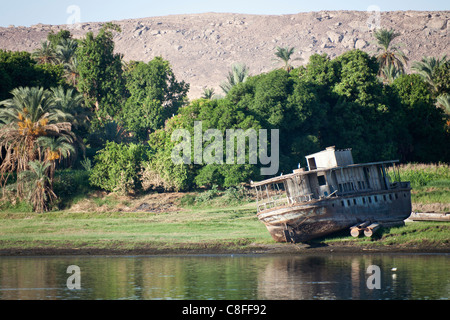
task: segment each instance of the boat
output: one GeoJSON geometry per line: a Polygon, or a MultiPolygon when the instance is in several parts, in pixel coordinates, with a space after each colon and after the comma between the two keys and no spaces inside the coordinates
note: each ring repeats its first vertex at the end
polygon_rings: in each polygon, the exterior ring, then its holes
{"type": "Polygon", "coordinates": [[[359,236],[363,230],[366,235],[371,235],[381,226],[400,224],[411,215],[411,191],[410,182],[400,180],[398,160],[383,161],[359,164],[354,164],[351,149],[338,150],[333,146],[322,151],[306,156],[307,168],[294,169],[292,173],[271,178],[257,182],[251,182],[251,186],[256,189],[257,203],[257,217],[267,228],[273,239],[278,242],[304,242],[349,228],[352,235],[359,236]]]}

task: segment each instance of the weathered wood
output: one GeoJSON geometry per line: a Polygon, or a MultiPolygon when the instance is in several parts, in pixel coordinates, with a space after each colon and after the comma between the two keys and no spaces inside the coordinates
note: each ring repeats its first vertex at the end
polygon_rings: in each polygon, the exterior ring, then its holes
{"type": "Polygon", "coordinates": [[[362,232],[363,229],[356,227],[352,227],[350,233],[352,237],[356,237],[355,238],[360,236],[362,232]]]}
{"type": "MultiPolygon", "coordinates": [[[[269,206],[258,199],[257,218],[265,224],[273,239],[279,242],[288,242],[293,239],[297,242],[303,242],[341,230],[349,230],[352,236],[356,237],[361,235],[365,228],[375,221],[380,224],[386,221],[390,222],[405,220],[411,213],[411,190],[409,182],[390,184],[384,188],[376,182],[385,178],[384,171],[386,165],[398,161],[385,161],[373,163],[354,164],[349,150],[336,150],[332,147],[306,157],[308,162],[312,158],[310,170],[296,170],[293,174],[284,175],[251,184],[260,192],[263,187],[275,183],[283,183],[288,203],[278,206],[269,206]],[[286,225],[290,225],[289,234],[284,231],[286,225]],[[374,180],[369,182],[369,178],[374,180]]],[[[369,229],[367,234],[373,234],[377,229],[369,229]]]]}
{"type": "Polygon", "coordinates": [[[362,233],[365,227],[369,225],[370,223],[369,221],[365,221],[367,222],[359,223],[355,225],[350,228],[350,234],[354,237],[359,237],[362,233]]]}
{"type": "Polygon", "coordinates": [[[446,221],[450,221],[450,213],[417,213],[413,212],[409,218],[410,220],[417,221],[441,221],[445,222],[446,221]]]}
{"type": "Polygon", "coordinates": [[[381,226],[379,223],[373,223],[364,229],[364,235],[367,237],[372,237],[381,226]]]}

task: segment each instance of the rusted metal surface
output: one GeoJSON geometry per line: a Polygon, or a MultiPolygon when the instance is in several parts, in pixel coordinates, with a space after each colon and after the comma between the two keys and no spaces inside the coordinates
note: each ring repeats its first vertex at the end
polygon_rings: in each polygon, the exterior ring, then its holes
{"type": "Polygon", "coordinates": [[[353,164],[349,150],[337,151],[331,146],[326,151],[307,156],[309,171],[297,169],[294,173],[269,179],[251,184],[256,190],[258,198],[258,219],[263,222],[274,239],[279,242],[296,242],[307,241],[337,231],[350,228],[353,236],[359,236],[364,230],[367,236],[372,236],[381,226],[391,223],[397,223],[409,217],[411,213],[411,190],[409,182],[398,181],[392,182],[386,172],[388,164],[395,165],[396,161],[387,161],[362,164],[353,164]],[[332,167],[328,168],[320,167],[329,163],[332,167]]]}
{"type": "Polygon", "coordinates": [[[408,196],[395,199],[391,202],[381,203],[375,207],[370,207],[358,201],[354,208],[343,207],[341,202],[351,200],[352,204],[355,197],[347,197],[315,201],[308,204],[298,205],[287,205],[262,211],[256,215],[266,226],[275,241],[282,242],[299,242],[306,241],[359,224],[368,221],[375,221],[381,224],[402,221],[408,217],[411,211],[410,196],[410,189],[401,190],[408,196]],[[283,230],[289,230],[291,235],[291,239],[286,239],[286,234],[283,230]]]}

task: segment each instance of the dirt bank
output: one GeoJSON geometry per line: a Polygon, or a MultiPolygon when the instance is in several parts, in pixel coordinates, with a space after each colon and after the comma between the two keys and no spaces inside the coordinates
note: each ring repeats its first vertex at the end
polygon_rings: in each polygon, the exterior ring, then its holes
{"type": "Polygon", "coordinates": [[[235,243],[223,244],[219,245],[215,244],[199,243],[197,244],[187,243],[174,246],[141,246],[134,248],[122,248],[118,246],[115,248],[100,248],[90,247],[72,248],[68,247],[64,248],[47,248],[43,247],[29,248],[9,248],[0,250],[0,256],[60,256],[83,255],[188,255],[211,254],[209,255],[230,254],[316,254],[338,253],[357,254],[380,253],[450,253],[450,246],[442,246],[438,247],[429,245],[415,246],[396,245],[382,246],[376,246],[348,244],[283,244],[279,243],[269,244],[256,244],[240,245],[235,243]]]}

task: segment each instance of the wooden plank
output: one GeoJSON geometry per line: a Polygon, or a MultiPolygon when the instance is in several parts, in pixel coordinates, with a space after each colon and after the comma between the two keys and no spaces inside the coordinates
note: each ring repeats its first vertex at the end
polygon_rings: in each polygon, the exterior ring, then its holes
{"type": "Polygon", "coordinates": [[[409,218],[410,220],[417,221],[440,221],[445,222],[450,221],[450,213],[415,213],[413,212],[409,218]]]}

